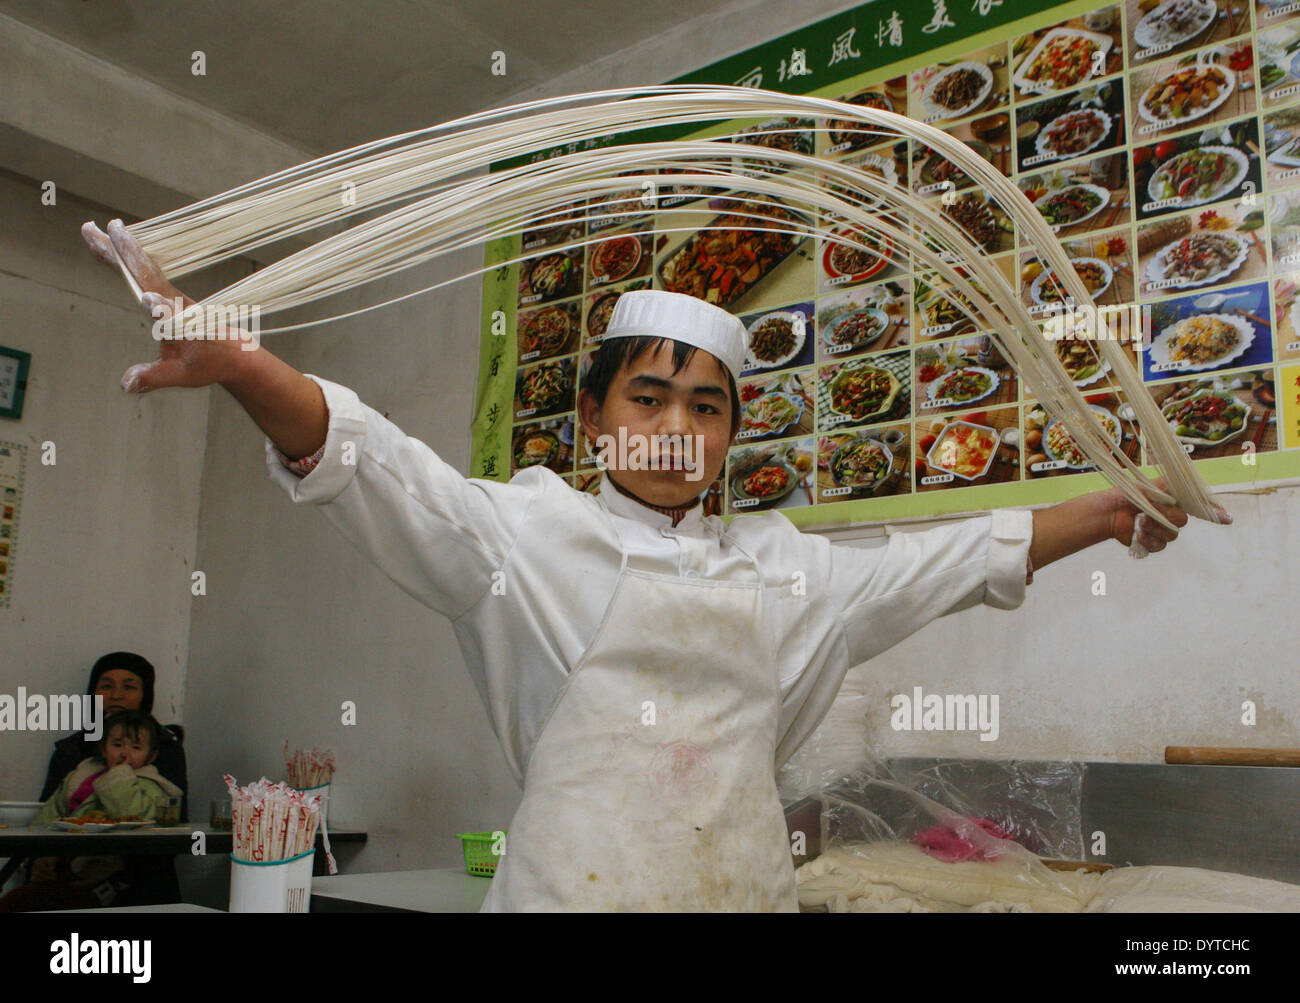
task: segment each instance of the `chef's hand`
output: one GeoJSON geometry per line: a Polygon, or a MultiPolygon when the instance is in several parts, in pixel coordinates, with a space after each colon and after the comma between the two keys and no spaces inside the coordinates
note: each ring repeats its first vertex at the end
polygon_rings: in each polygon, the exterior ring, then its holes
{"type": "MultiPolygon", "coordinates": [[[[1137,543],[1150,553],[1159,552],[1178,537],[1178,531],[1168,529],[1148,517],[1138,518],[1141,510],[1134,506],[1116,487],[1100,493],[1108,508],[1110,537],[1127,546],[1131,546],[1136,528],[1137,543]]],[[[1158,510],[1177,527],[1185,526],[1189,520],[1188,514],[1178,506],[1157,505],[1158,510]]],[[[1231,523],[1232,517],[1224,508],[1216,505],[1222,524],[1231,523]]],[[[1165,479],[1161,478],[1153,482],[1164,491],[1168,487],[1165,479]]]]}
{"type": "MultiPolygon", "coordinates": [[[[133,365],[122,376],[122,390],[140,394],[164,387],[203,387],[218,383],[225,388],[286,457],[294,459],[313,454],[327,439],[329,413],[323,394],[318,385],[259,345],[248,351],[248,335],[236,326],[222,327],[220,339],[161,339],[159,357],[154,362],[133,365]]],[[[109,223],[107,236],[90,221],[82,226],[82,234],[95,256],[115,267],[114,249],[143,291],[142,304],[157,318],[169,317],[177,300],[187,307],[196,302],[175,288],[118,219],[109,223]]]]}
{"type": "MultiPolygon", "coordinates": [[[[244,348],[249,337],[236,327],[222,327],[222,338],[212,340],[169,338],[159,339],[159,357],[152,362],[133,365],[124,372],[120,383],[124,391],[140,394],[166,387],[203,387],[229,380],[249,362],[248,356],[257,353],[244,348]]],[[[174,287],[120,220],[112,220],[105,235],[93,222],[86,222],[80,230],[95,257],[116,268],[114,248],[143,291],[141,303],[155,320],[169,318],[177,301],[188,307],[196,302],[174,287]]]]}

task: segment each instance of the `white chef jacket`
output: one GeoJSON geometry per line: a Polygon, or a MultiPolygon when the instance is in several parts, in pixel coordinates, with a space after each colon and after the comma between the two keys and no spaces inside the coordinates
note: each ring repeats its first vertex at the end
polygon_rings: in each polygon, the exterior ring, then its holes
{"type": "Polygon", "coordinates": [[[884,547],[865,549],[836,545],[819,535],[801,532],[778,511],[738,516],[728,525],[694,507],[674,528],[670,517],[639,504],[603,480],[600,496],[577,491],[552,471],[536,466],[520,471],[507,483],[462,476],[425,444],[407,435],[343,386],[309,375],[322,389],[330,416],[323,458],[305,478],[286,470],[269,438],[265,450],[270,474],[298,503],[311,502],[382,571],[414,598],[450,618],[471,677],[482,698],[510,769],[522,786],[525,766],[560,687],[596,634],[616,589],[626,540],[629,567],[676,576],[753,581],[755,563],[764,588],[765,624],[755,624],[753,643],[775,650],[781,702],[775,769],[787,760],[825,717],[848,669],[872,658],[939,616],[980,604],[1010,610],[1023,603],[1033,514],[1009,509],[924,531],[892,534],[884,547]],[[620,521],[615,533],[601,509],[620,521]]]}

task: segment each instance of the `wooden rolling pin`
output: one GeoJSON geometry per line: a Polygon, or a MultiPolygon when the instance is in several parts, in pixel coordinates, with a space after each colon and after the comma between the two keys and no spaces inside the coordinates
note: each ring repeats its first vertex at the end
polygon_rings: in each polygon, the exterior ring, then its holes
{"type": "Polygon", "coordinates": [[[1165,748],[1165,764],[1249,766],[1300,767],[1300,749],[1268,749],[1170,746],[1165,748]]]}

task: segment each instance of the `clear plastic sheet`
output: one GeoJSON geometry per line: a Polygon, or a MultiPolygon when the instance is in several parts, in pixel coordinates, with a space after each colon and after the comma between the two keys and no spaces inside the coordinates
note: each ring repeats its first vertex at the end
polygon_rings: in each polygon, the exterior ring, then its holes
{"type": "MultiPolygon", "coordinates": [[[[1039,856],[1078,858],[1082,766],[1054,763],[948,761],[934,764],[903,760],[893,768],[865,749],[860,766],[838,776],[822,775],[814,797],[820,804],[820,856],[798,871],[801,907],[834,911],[1079,911],[1095,890],[1097,874],[1049,869],[1039,856]]],[[[787,789],[809,785],[812,767],[828,763],[813,756],[786,776],[787,789]]]]}

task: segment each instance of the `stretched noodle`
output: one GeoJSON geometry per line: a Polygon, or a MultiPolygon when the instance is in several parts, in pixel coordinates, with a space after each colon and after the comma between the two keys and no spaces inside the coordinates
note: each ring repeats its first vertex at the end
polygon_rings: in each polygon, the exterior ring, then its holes
{"type": "MultiPolygon", "coordinates": [[[[963,144],[936,128],[878,108],[741,87],[666,85],[569,95],[510,106],[352,148],[269,176],[128,228],[165,273],[174,278],[284,238],[366,217],[219,291],[173,319],[177,327],[212,326],[217,308],[256,304],[261,316],[298,307],[471,247],[555,225],[571,215],[575,200],[629,219],[657,205],[658,186],[691,186],[744,202],[728,215],[745,221],[742,229],[816,239],[849,247],[880,247],[882,238],[913,257],[921,270],[941,279],[952,304],[991,337],[1047,412],[1060,420],[1095,467],[1143,513],[1167,528],[1175,528],[1154,504],[1178,504],[1192,516],[1218,522],[1207,488],[1117,342],[1102,338],[1094,348],[1134,410],[1170,490],[1159,489],[1102,429],[1034,317],[984,251],[934,200],[924,200],[876,173],[799,152],[797,143],[763,145],[765,138],[808,128],[750,130],[715,139],[627,142],[583,148],[634,129],[695,126],[741,119],[827,120],[842,131],[851,122],[865,143],[916,139],[954,164],[998,203],[1050,270],[1062,296],[1090,308],[1092,299],[1045,219],[1011,181],[963,144]],[[571,153],[484,174],[491,163],[537,155],[567,143],[571,153]],[[628,205],[632,189],[648,192],[649,206],[628,205]],[[767,207],[782,210],[780,219],[764,214],[767,207]]],[[[343,319],[535,256],[534,252],[469,271],[395,299],[303,324],[261,330],[267,334],[343,319]]],[[[717,215],[705,205],[672,208],[675,215],[700,216],[699,226],[656,229],[658,233],[694,231],[717,215]]],[[[608,239],[606,234],[568,243],[573,249],[608,239]]]]}

